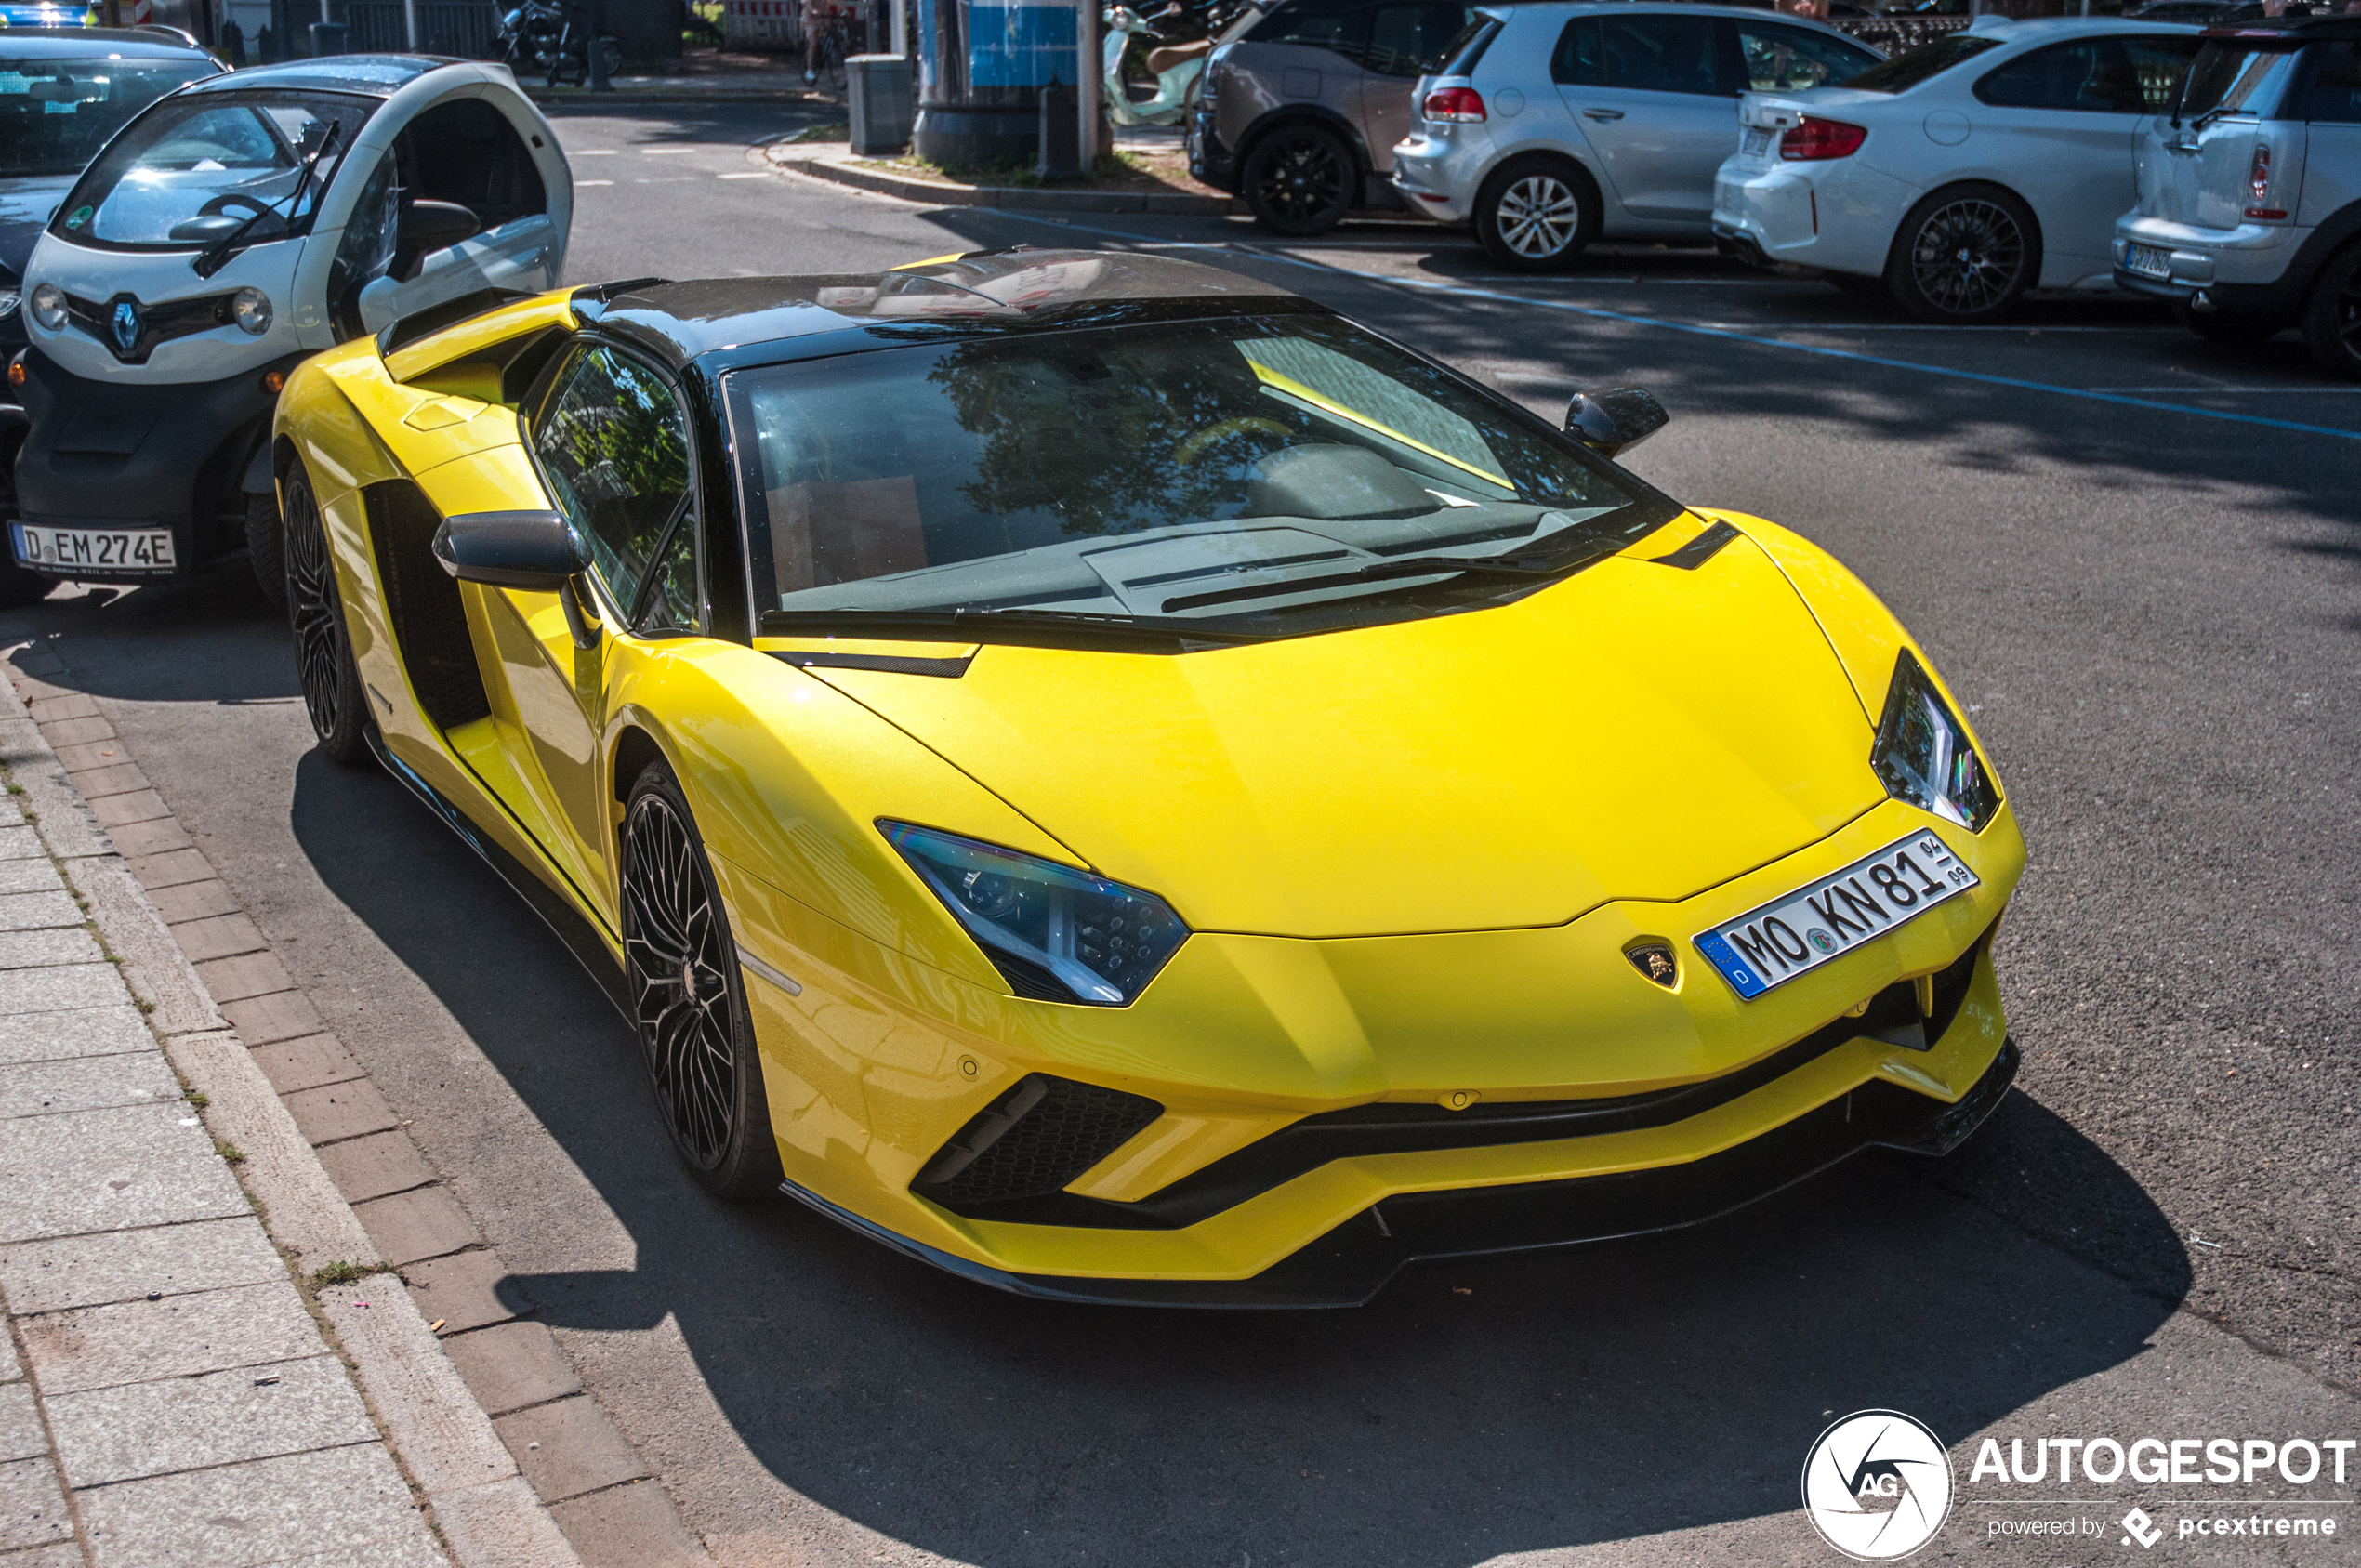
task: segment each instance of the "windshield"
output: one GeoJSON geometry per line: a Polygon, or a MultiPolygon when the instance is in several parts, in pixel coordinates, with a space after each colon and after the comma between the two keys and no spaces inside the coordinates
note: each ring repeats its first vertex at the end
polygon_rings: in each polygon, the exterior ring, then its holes
{"type": "Polygon", "coordinates": [[[56,231],[78,242],[122,247],[191,248],[211,244],[253,218],[245,238],[257,244],[304,232],[339,159],[379,100],[336,93],[202,93],[159,103],[110,145],[60,206],[56,231]],[[307,159],[324,145],[332,149],[308,186],[302,177],[307,159]]]}
{"type": "Polygon", "coordinates": [[[858,619],[990,613],[1097,617],[1105,624],[1251,637],[1286,635],[1479,607],[1538,586],[1642,535],[1679,510],[1521,411],[1333,317],[1304,315],[1136,325],[911,348],[738,373],[728,379],[735,428],[749,433],[749,549],[768,627],[786,630],[858,619]]]}
{"type": "Polygon", "coordinates": [[[72,175],[81,170],[112,135],[141,109],[174,87],[218,72],[205,59],[122,59],[102,58],[68,59],[0,59],[0,121],[9,128],[0,138],[0,178],[72,175]]]}
{"type": "Polygon", "coordinates": [[[2203,44],[2186,78],[2176,112],[2179,117],[2196,117],[2217,112],[2257,112],[2265,87],[2279,79],[2278,68],[2292,61],[2294,45],[2272,40],[2208,40],[2203,44]]]}
{"type": "Polygon", "coordinates": [[[1847,88],[1895,94],[1907,90],[1975,56],[1998,46],[1998,39],[1965,33],[1952,33],[1879,63],[1841,83],[1847,88]]]}

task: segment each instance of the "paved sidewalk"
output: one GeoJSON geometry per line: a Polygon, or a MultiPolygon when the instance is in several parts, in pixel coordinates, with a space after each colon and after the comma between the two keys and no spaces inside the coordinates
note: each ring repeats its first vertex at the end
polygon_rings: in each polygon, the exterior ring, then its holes
{"type": "Polygon", "coordinates": [[[377,1254],[129,871],[122,853],[171,855],[178,830],[129,760],[111,760],[112,729],[96,711],[44,714],[90,776],[121,788],[95,816],[13,690],[0,686],[0,1568],[228,1568],[272,1562],[319,1568],[574,1567],[576,1561],[393,1276],[377,1273],[377,1254]]]}

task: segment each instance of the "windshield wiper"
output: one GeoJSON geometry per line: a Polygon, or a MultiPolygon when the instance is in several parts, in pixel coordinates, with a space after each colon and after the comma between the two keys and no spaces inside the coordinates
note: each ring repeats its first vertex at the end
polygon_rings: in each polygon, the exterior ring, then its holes
{"type": "Polygon", "coordinates": [[[1180,652],[1195,646],[1244,644],[1266,640],[1262,636],[1207,630],[1192,624],[1159,623],[1121,614],[1012,608],[973,608],[918,610],[842,608],[807,611],[762,611],[758,634],[765,637],[830,636],[892,640],[944,640],[956,639],[1050,647],[1093,648],[1113,645],[1180,652]]]}
{"type": "MultiPolygon", "coordinates": [[[[1481,557],[1421,556],[1376,560],[1345,570],[1167,599],[1160,607],[1165,613],[1320,589],[1375,580],[1457,575],[1491,575],[1517,578],[1550,578],[1566,574],[1598,558],[1596,552],[1550,560],[1520,556],[1481,557]]],[[[1620,546],[1610,546],[1605,554],[1620,546]]]]}
{"type": "Polygon", "coordinates": [[[291,229],[295,213],[321,162],[341,137],[342,124],[341,118],[332,121],[318,148],[306,159],[294,190],[290,192],[284,214],[266,204],[191,260],[192,269],[200,278],[211,278],[243,249],[241,243],[264,217],[278,217],[291,229]]]}

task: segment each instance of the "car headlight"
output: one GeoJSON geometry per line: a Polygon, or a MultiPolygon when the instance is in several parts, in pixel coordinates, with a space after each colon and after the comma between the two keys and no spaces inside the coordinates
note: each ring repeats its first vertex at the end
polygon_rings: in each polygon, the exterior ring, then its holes
{"type": "Polygon", "coordinates": [[[2001,803],[1999,794],[1966,731],[1912,654],[1906,648],[1898,658],[1871,758],[1871,765],[1891,797],[1980,833],[2001,803]]]}
{"type": "Polygon", "coordinates": [[[1120,1007],[1135,999],[1190,933],[1187,927],[1165,901],[1151,893],[1017,851],[935,830],[881,819],[878,827],[1022,996],[1120,1007]]]}
{"type": "Polygon", "coordinates": [[[231,310],[235,323],[240,329],[252,336],[261,336],[269,330],[272,320],[272,307],[269,296],[260,289],[249,286],[240,288],[232,296],[231,310]]]}
{"type": "Polygon", "coordinates": [[[49,331],[61,331],[66,327],[68,318],[65,294],[54,284],[43,283],[35,285],[30,296],[30,304],[33,316],[41,326],[49,331]]]}

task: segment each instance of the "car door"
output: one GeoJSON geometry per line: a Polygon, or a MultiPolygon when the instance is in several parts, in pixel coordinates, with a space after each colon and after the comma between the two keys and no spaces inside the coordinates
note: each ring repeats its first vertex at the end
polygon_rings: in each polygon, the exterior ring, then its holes
{"type": "Polygon", "coordinates": [[[626,641],[696,630],[700,604],[692,440],[680,395],[657,369],[609,344],[578,345],[558,371],[529,421],[527,442],[552,499],[588,544],[595,590],[586,609],[597,635],[587,648],[577,640],[559,595],[495,588],[483,596],[504,691],[494,701],[516,787],[532,792],[535,810],[519,814],[553,824],[561,842],[544,846],[587,894],[613,907],[612,815],[600,765],[609,677],[626,641]]]}
{"type": "Polygon", "coordinates": [[[536,291],[554,284],[564,249],[563,205],[553,203],[539,165],[518,128],[489,99],[460,96],[431,105],[401,129],[357,204],[344,243],[353,250],[331,285],[331,311],[371,333],[407,314],[487,287],[536,291]]]}
{"type": "Polygon", "coordinates": [[[1420,0],[1417,3],[1380,5],[1372,13],[1362,83],[1361,121],[1374,168],[1381,175],[1391,173],[1391,149],[1416,129],[1416,86],[1419,77],[1440,66],[1446,46],[1459,34],[1474,12],[1459,0],[1420,0]]]}
{"type": "Polygon", "coordinates": [[[1736,84],[1724,81],[1722,20],[1708,15],[1651,13],[1607,15],[1579,17],[1568,24],[1553,57],[1552,74],[1559,91],[1623,209],[1640,220],[1706,223],[1710,217],[1714,172],[1737,146],[1736,84]]]}
{"type": "Polygon", "coordinates": [[[1976,115],[1975,141],[1983,162],[2006,170],[2008,181],[2035,210],[2043,239],[2042,285],[2064,286],[2111,269],[2110,245],[2115,219],[2136,204],[2134,139],[2147,114],[2163,102],[2196,47],[2195,35],[2091,36],[2028,51],[1989,70],[1972,85],[1972,96],[1993,112],[1976,115]]]}
{"type": "Polygon", "coordinates": [[[1219,82],[1218,134],[1228,146],[1242,150],[1248,127],[1274,111],[1297,104],[1319,106],[1357,128],[1363,102],[1363,85],[1371,11],[1364,0],[1294,0],[1258,20],[1229,50],[1219,82]]]}

